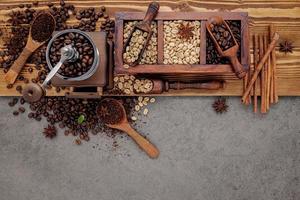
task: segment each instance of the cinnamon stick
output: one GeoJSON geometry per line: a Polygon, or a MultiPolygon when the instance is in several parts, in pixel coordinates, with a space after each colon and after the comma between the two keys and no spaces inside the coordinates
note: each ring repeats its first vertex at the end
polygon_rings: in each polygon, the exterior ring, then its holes
{"type": "MultiPolygon", "coordinates": [[[[265,61],[263,65],[262,64],[261,79],[261,113],[265,113],[266,112],[265,107],[266,109],[266,103],[265,99],[266,101],[265,94],[265,68],[266,70],[265,61]]],[[[259,49],[260,55],[260,59],[262,59],[265,52],[264,43],[264,39],[263,35],[259,35],[259,45],[260,45],[259,49]]]]}
{"type": "MultiPolygon", "coordinates": [[[[265,76],[265,87],[264,85],[265,91],[265,111],[266,113],[268,109],[269,111],[269,72],[270,66],[269,64],[270,60],[270,56],[268,56],[267,61],[266,61],[264,70],[265,76]]],[[[268,40],[266,35],[265,34],[263,38],[264,40],[264,49],[266,52],[268,40]]]]}
{"type": "Polygon", "coordinates": [[[271,61],[271,54],[268,58],[268,62],[267,63],[268,67],[267,71],[268,69],[267,74],[268,74],[267,78],[268,76],[267,83],[267,100],[268,104],[267,105],[267,109],[269,110],[271,102],[271,79],[272,75],[271,70],[272,72],[271,61]]]}
{"type": "MultiPolygon", "coordinates": [[[[276,66],[277,68],[276,63],[276,58],[275,49],[273,49],[271,55],[271,64],[273,67],[273,74],[272,72],[273,80],[273,98],[275,103],[277,103],[279,99],[278,97],[277,88],[277,75],[276,70],[277,72],[276,66]]],[[[272,23],[270,26],[270,34],[273,35],[276,31],[275,27],[272,23]]]]}
{"type": "MultiPolygon", "coordinates": [[[[251,68],[251,66],[250,66],[247,74],[248,78],[247,76],[247,86],[250,82],[250,80],[252,75],[251,71],[252,73],[251,68]]],[[[248,103],[251,104],[252,100],[253,88],[252,86],[250,93],[250,95],[248,97],[248,103]]],[[[249,56],[250,58],[250,55],[249,56]]]]}
{"type": "MultiPolygon", "coordinates": [[[[253,37],[253,66],[254,72],[258,63],[258,37],[259,36],[255,35],[253,37]]],[[[257,111],[257,96],[258,90],[257,92],[258,86],[258,81],[255,81],[255,83],[253,87],[253,110],[255,114],[257,111]]]]}
{"type": "MultiPolygon", "coordinates": [[[[248,73],[244,76],[243,81],[243,92],[245,92],[247,87],[248,81],[248,73]]],[[[248,97],[245,102],[245,105],[249,105],[250,104],[249,99],[248,97]]]]}
{"type": "Polygon", "coordinates": [[[276,32],[273,37],[272,42],[270,43],[266,52],[262,59],[261,59],[254,72],[249,84],[248,84],[247,88],[242,97],[242,102],[246,102],[245,101],[250,92],[252,87],[256,80],[258,76],[258,75],[262,69],[265,62],[266,62],[268,57],[273,49],[274,49],[279,38],[279,34],[276,32]]]}
{"type": "MultiPolygon", "coordinates": [[[[269,97],[270,104],[273,104],[274,102],[274,79],[273,75],[274,77],[273,69],[274,67],[272,61],[272,53],[274,50],[271,52],[270,59],[270,99],[269,97]]],[[[269,42],[271,42],[272,33],[271,32],[271,26],[273,25],[270,25],[269,28],[269,42]]]]}

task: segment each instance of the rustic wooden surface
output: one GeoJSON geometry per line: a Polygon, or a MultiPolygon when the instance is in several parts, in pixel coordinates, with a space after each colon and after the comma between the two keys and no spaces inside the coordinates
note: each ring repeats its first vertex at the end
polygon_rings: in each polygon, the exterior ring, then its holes
{"type": "MultiPolygon", "coordinates": [[[[186,1],[167,0],[165,1],[159,1],[161,11],[197,11],[202,12],[223,11],[248,12],[250,19],[250,30],[251,38],[254,33],[267,33],[269,24],[273,23],[277,29],[281,37],[280,41],[286,39],[292,40],[294,47],[294,54],[285,54],[278,52],[278,47],[276,52],[277,60],[278,86],[278,94],[281,96],[300,96],[300,7],[300,0],[287,0],[283,1],[275,0],[242,0],[204,1],[200,0],[186,1]]],[[[125,11],[140,11],[145,12],[150,1],[128,0],[107,0],[103,1],[95,0],[89,0],[81,1],[71,0],[65,2],[74,4],[77,9],[91,7],[99,8],[103,5],[107,7],[108,14],[112,15],[116,12],[125,11]]],[[[218,95],[233,96],[241,96],[243,86],[242,81],[238,80],[230,74],[226,75],[227,83],[225,90],[215,91],[196,91],[190,90],[173,93],[172,91],[164,95],[172,96],[176,95],[191,96],[195,95],[202,96],[218,95]]],[[[9,29],[5,22],[8,19],[7,14],[20,3],[29,3],[35,0],[0,0],[0,29],[9,29]]],[[[2,69],[0,71],[0,96],[15,96],[19,94],[13,89],[8,90],[4,81],[2,69]]],[[[40,9],[46,8],[45,1],[40,1],[40,9]]],[[[58,94],[51,90],[48,95],[63,95],[62,92],[58,94]]],[[[23,73],[27,78],[29,75],[25,68],[23,73]]],[[[69,24],[76,23],[76,20],[71,19],[69,24]]],[[[0,48],[3,48],[3,42],[0,38],[0,48]]],[[[252,47],[252,39],[249,46],[252,47]]],[[[57,3],[60,1],[53,1],[52,2],[57,3]]],[[[251,64],[253,59],[251,55],[251,64]]]]}

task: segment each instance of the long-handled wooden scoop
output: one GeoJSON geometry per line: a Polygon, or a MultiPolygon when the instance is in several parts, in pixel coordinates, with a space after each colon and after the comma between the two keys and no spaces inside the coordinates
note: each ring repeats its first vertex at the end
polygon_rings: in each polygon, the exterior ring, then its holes
{"type": "Polygon", "coordinates": [[[53,16],[48,12],[42,12],[36,16],[30,28],[29,35],[27,41],[27,43],[25,47],[17,59],[10,68],[8,72],[6,73],[5,77],[5,81],[9,84],[13,84],[17,78],[21,70],[32,53],[44,44],[51,36],[55,29],[55,20],[53,16]],[[35,23],[40,17],[44,17],[44,15],[48,16],[48,22],[44,22],[44,23],[48,23],[52,25],[53,26],[53,30],[49,31],[49,37],[41,41],[34,40],[32,37],[32,33],[33,27],[37,30],[40,27],[34,27],[34,26],[39,26],[40,24],[35,23]]]}
{"type": "Polygon", "coordinates": [[[147,38],[143,45],[143,49],[140,52],[137,59],[133,62],[127,63],[125,59],[124,62],[124,63],[129,65],[130,66],[134,66],[138,64],[144,52],[148,45],[150,40],[153,33],[152,29],[151,28],[151,23],[156,16],[158,12],[159,8],[159,4],[157,2],[153,2],[149,4],[148,9],[144,18],[142,22],[140,22],[135,25],[123,47],[123,51],[122,55],[126,52],[126,48],[129,44],[131,40],[133,33],[138,29],[143,31],[144,32],[148,33],[147,36],[147,38]]]}
{"type": "Polygon", "coordinates": [[[236,40],[230,28],[226,22],[224,21],[222,17],[216,16],[211,18],[206,22],[206,27],[209,34],[214,43],[217,50],[220,55],[220,56],[229,58],[230,61],[232,65],[234,71],[236,75],[239,79],[242,79],[246,74],[247,70],[244,69],[244,68],[239,61],[237,57],[237,52],[239,48],[239,45],[236,40]],[[213,29],[215,25],[221,25],[224,24],[232,39],[233,39],[234,45],[223,51],[220,45],[214,36],[212,32],[212,27],[213,29]]]}
{"type": "Polygon", "coordinates": [[[108,127],[120,130],[126,132],[138,145],[141,149],[145,151],[150,158],[157,158],[159,155],[159,150],[152,144],[131,127],[131,126],[128,122],[126,115],[126,112],[124,106],[118,100],[110,98],[106,98],[101,101],[99,106],[97,109],[97,113],[99,117],[108,127]],[[113,124],[105,118],[110,115],[119,115],[120,119],[114,124],[113,124]],[[102,112],[103,115],[104,109],[107,115],[107,116],[100,116],[102,112]],[[98,111],[102,111],[101,113],[98,111]]]}

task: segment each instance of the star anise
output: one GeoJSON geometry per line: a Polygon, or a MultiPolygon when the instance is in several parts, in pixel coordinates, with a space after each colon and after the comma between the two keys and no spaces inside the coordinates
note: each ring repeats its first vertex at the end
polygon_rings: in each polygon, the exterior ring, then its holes
{"type": "Polygon", "coordinates": [[[281,41],[279,51],[282,52],[286,53],[285,54],[289,53],[293,53],[293,50],[294,46],[292,46],[292,42],[286,40],[282,42],[281,41]]]}
{"type": "Polygon", "coordinates": [[[226,99],[224,98],[220,98],[216,99],[212,106],[214,108],[215,112],[221,114],[225,112],[227,112],[228,106],[226,102],[226,99]]]}
{"type": "Polygon", "coordinates": [[[44,128],[43,134],[44,132],[45,137],[47,137],[51,139],[55,137],[57,133],[57,131],[55,127],[56,126],[50,125],[47,126],[49,127],[44,128]]]}
{"type": "Polygon", "coordinates": [[[194,29],[194,27],[189,25],[190,24],[183,25],[185,24],[180,24],[178,34],[181,39],[188,40],[194,36],[193,32],[192,32],[194,29]]]}
{"type": "Polygon", "coordinates": [[[108,116],[111,114],[108,112],[108,108],[105,106],[100,106],[100,108],[98,112],[99,116],[104,117],[108,116]]]}

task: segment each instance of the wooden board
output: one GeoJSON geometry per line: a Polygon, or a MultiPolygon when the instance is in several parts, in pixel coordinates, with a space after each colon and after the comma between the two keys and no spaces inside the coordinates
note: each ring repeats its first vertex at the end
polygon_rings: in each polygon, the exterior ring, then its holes
{"type": "MultiPolygon", "coordinates": [[[[276,52],[277,60],[278,84],[278,94],[281,96],[300,96],[300,6],[300,0],[294,0],[285,1],[275,0],[227,0],[219,1],[215,0],[209,1],[196,0],[190,1],[159,1],[160,5],[160,11],[184,11],[207,12],[227,11],[242,12],[248,12],[250,24],[249,23],[250,35],[257,34],[267,33],[269,24],[273,23],[276,27],[281,37],[280,41],[287,39],[291,40],[295,46],[293,54],[286,54],[278,52],[278,47],[276,52]]],[[[138,11],[145,12],[150,1],[128,0],[123,1],[111,0],[97,1],[99,0],[87,0],[83,1],[75,0],[65,2],[72,2],[77,9],[91,7],[98,9],[102,6],[106,6],[108,13],[112,16],[115,12],[128,11],[138,11]]],[[[241,80],[237,80],[233,74],[227,74],[222,76],[228,81],[225,90],[215,91],[198,91],[186,90],[179,92],[171,91],[162,95],[167,96],[220,96],[240,96],[242,93],[243,85],[241,80]]],[[[21,3],[29,3],[35,0],[0,0],[0,29],[9,29],[4,22],[8,19],[7,15],[11,9],[21,3]]],[[[20,95],[13,89],[10,90],[6,89],[6,84],[3,79],[3,73],[0,69],[0,96],[15,96],[20,95]]],[[[47,95],[64,95],[64,92],[57,93],[52,89],[47,95]]],[[[26,78],[31,76],[25,68],[23,73],[26,78]]],[[[42,10],[47,2],[43,1],[39,6],[42,10]]],[[[71,19],[69,23],[73,24],[77,23],[77,20],[71,19]]],[[[0,37],[0,48],[3,48],[3,42],[0,37]]],[[[252,53],[252,42],[250,39],[250,53],[252,53]]],[[[252,54],[251,56],[251,64],[253,61],[252,54]]],[[[99,31],[100,21],[97,27],[99,31]]],[[[60,1],[53,1],[52,2],[57,3],[60,1]]],[[[250,68],[253,69],[252,63],[250,68]]]]}

